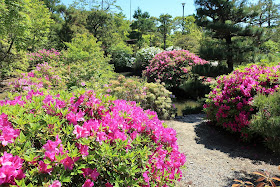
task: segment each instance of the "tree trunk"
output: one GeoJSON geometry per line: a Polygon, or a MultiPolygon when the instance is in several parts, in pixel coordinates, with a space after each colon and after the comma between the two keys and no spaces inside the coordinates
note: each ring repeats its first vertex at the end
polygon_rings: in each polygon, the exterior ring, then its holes
{"type": "Polygon", "coordinates": [[[9,49],[8,48],[7,54],[10,53],[11,50],[14,42],[14,38],[13,38],[10,44],[9,49]]]}
{"type": "Polygon", "coordinates": [[[164,34],[164,51],[166,48],[166,34],[164,34]]]}
{"type": "Polygon", "coordinates": [[[230,72],[233,71],[233,60],[232,47],[232,43],[231,36],[227,36],[226,38],[227,48],[227,62],[228,68],[230,72]]]}
{"type": "Polygon", "coordinates": [[[6,57],[7,57],[11,50],[14,43],[14,37],[11,42],[7,52],[5,54],[1,59],[1,61],[4,61],[6,57]]]}

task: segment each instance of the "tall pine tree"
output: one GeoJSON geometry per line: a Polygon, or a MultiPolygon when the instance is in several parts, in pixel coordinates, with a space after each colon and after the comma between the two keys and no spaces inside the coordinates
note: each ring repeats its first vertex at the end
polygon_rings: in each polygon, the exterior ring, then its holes
{"type": "Polygon", "coordinates": [[[253,50],[254,45],[260,45],[253,42],[256,41],[259,43],[262,33],[261,29],[251,26],[247,22],[258,14],[250,7],[248,5],[246,0],[196,0],[195,3],[197,6],[197,21],[198,25],[203,27],[210,31],[212,38],[218,39],[220,45],[217,47],[225,49],[223,50],[215,50],[214,47],[218,45],[208,46],[208,55],[212,52],[211,57],[209,55],[207,59],[215,59],[216,55],[222,60],[226,60],[229,70],[232,71],[233,69],[233,65],[235,60],[242,61],[241,57],[247,52],[253,50]],[[258,37],[258,40],[251,40],[251,42],[245,41],[249,37],[258,37]]]}

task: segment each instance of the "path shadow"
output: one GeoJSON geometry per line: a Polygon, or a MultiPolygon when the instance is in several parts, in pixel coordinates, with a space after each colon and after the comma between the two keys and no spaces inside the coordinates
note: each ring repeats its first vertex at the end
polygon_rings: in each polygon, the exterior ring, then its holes
{"type": "MultiPolygon", "coordinates": [[[[235,180],[235,179],[243,181],[243,182],[248,181],[256,185],[259,183],[255,181],[260,178],[260,176],[253,174],[249,174],[244,171],[234,171],[234,177],[232,178],[227,178],[227,184],[222,187],[228,187],[233,185],[234,184],[241,184],[238,182],[233,181],[235,180]]],[[[275,180],[272,180],[275,182],[276,186],[279,186],[280,184],[280,182],[275,180]]],[[[277,174],[276,177],[279,177],[277,174]]]]}
{"type": "Polygon", "coordinates": [[[260,163],[260,161],[264,161],[265,163],[278,166],[280,163],[280,154],[276,154],[269,150],[264,146],[262,142],[258,141],[251,143],[242,142],[237,136],[230,133],[219,127],[207,124],[205,121],[195,125],[196,143],[205,145],[204,146],[208,149],[214,150],[218,150],[229,155],[229,157],[234,157],[232,158],[239,157],[251,159],[254,164],[260,163]]]}
{"type": "Polygon", "coordinates": [[[205,117],[205,114],[191,114],[189,115],[186,116],[188,117],[184,116],[178,116],[173,120],[182,122],[187,123],[197,123],[203,121],[205,117]]]}

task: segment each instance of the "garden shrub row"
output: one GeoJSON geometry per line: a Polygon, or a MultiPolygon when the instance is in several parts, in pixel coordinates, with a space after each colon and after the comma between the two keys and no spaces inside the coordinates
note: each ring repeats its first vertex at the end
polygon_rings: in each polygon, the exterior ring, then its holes
{"type": "Polygon", "coordinates": [[[0,126],[1,132],[0,139],[2,144],[0,162],[0,170],[1,176],[0,185],[7,185],[12,184],[20,186],[105,186],[174,186],[174,181],[181,178],[181,167],[185,162],[185,155],[179,152],[176,140],[176,131],[170,128],[165,128],[163,122],[159,120],[155,112],[138,107],[135,102],[130,102],[122,100],[113,100],[111,96],[102,95],[98,96],[92,91],[80,90],[74,93],[69,93],[65,91],[46,91],[42,92],[31,90],[24,96],[17,96],[10,100],[0,101],[0,126]]]}
{"type": "MultiPolygon", "coordinates": [[[[158,115],[160,119],[167,119],[174,118],[176,110],[172,104],[172,97],[174,97],[171,92],[166,89],[162,84],[158,83],[148,83],[143,80],[135,78],[128,78],[128,79],[121,75],[116,79],[111,80],[107,82],[104,86],[94,86],[91,81],[79,81],[81,82],[79,86],[81,88],[94,88],[96,92],[104,94],[109,94],[115,96],[115,98],[130,101],[136,101],[144,109],[149,109],[155,111],[158,115]]],[[[63,78],[63,73],[58,73],[64,70],[56,67],[52,67],[45,62],[44,64],[38,64],[35,69],[28,73],[24,73],[16,80],[10,83],[12,93],[13,92],[19,92],[30,91],[34,89],[39,90],[43,88],[48,89],[57,90],[62,89],[66,89],[67,80],[59,78],[62,76],[63,78]],[[59,77],[57,73],[61,75],[59,77]]],[[[75,89],[78,89],[77,85],[75,89]]]]}

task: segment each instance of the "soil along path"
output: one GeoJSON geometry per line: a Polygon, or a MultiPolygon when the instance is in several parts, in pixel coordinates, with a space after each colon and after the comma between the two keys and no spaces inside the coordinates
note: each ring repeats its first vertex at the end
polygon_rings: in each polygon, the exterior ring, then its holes
{"type": "Polygon", "coordinates": [[[183,178],[177,185],[181,187],[186,187],[190,186],[195,187],[228,187],[234,184],[234,179],[253,182],[259,177],[251,173],[255,171],[267,171],[274,175],[280,176],[280,172],[278,169],[278,165],[280,165],[280,155],[273,154],[260,145],[242,143],[236,138],[218,128],[208,125],[203,121],[204,115],[202,114],[198,114],[196,115],[189,115],[177,118],[174,120],[166,121],[167,126],[174,128],[177,132],[178,143],[180,152],[185,152],[187,161],[185,170],[183,168],[183,178]]]}

